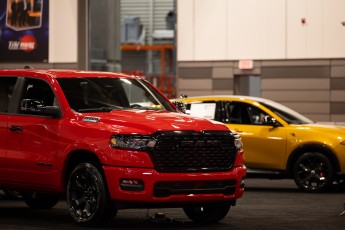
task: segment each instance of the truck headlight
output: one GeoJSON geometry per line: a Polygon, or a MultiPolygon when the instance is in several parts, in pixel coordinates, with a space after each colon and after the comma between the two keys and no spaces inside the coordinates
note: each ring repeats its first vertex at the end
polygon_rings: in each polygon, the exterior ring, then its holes
{"type": "Polygon", "coordinates": [[[154,148],[156,144],[156,140],[153,138],[149,136],[133,135],[112,135],[110,139],[110,146],[114,148],[130,149],[141,150],[141,149],[154,148]]]}

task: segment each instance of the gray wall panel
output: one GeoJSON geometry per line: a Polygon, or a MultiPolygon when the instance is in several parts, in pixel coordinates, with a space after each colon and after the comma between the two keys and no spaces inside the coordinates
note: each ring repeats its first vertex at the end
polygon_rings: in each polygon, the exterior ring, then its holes
{"type": "Polygon", "coordinates": [[[331,114],[331,118],[330,120],[334,122],[344,122],[345,120],[345,113],[343,114],[331,114]]]}
{"type": "MultiPolygon", "coordinates": [[[[345,102],[331,102],[331,113],[334,114],[345,114],[345,102]]],[[[344,120],[345,122],[345,119],[344,120]]]]}
{"type": "Polygon", "coordinates": [[[233,89],[233,79],[213,79],[212,84],[212,89],[217,90],[222,90],[233,89]]]}
{"type": "Polygon", "coordinates": [[[330,97],[330,92],[326,90],[324,91],[319,90],[313,91],[304,91],[306,90],[299,91],[286,90],[282,91],[263,91],[261,94],[262,97],[274,100],[278,102],[328,102],[330,97]]]}
{"type": "Polygon", "coordinates": [[[213,72],[212,74],[213,78],[233,78],[234,74],[232,73],[234,72],[232,67],[215,67],[213,68],[213,72]]]}
{"type": "Polygon", "coordinates": [[[345,77],[345,66],[335,66],[331,68],[331,77],[345,77]]]}
{"type": "Polygon", "coordinates": [[[329,114],[330,112],[330,103],[328,102],[314,103],[316,102],[297,102],[291,103],[285,102],[284,105],[299,112],[303,114],[307,114],[311,112],[318,114],[329,114]]]}
{"type": "MultiPolygon", "coordinates": [[[[238,61],[230,61],[226,62],[222,61],[217,62],[213,61],[207,62],[182,62],[177,64],[179,70],[189,67],[194,67],[188,70],[198,72],[198,69],[208,67],[213,70],[210,78],[202,78],[203,80],[212,79],[212,84],[209,89],[198,89],[200,77],[196,78],[182,78],[178,75],[178,79],[190,80],[187,85],[182,91],[186,92],[190,91],[193,95],[197,96],[213,94],[213,95],[220,94],[230,95],[234,93],[232,89],[227,87],[235,86],[236,79],[234,76],[242,71],[244,75],[250,75],[258,71],[261,78],[260,89],[261,97],[268,98],[288,106],[315,121],[332,122],[330,121],[345,122],[345,60],[326,60],[259,60],[255,61],[257,70],[244,71],[238,69],[238,61]],[[231,72],[233,76],[228,76],[231,72]],[[233,84],[229,84],[232,80],[233,84]]],[[[208,83],[200,85],[205,88],[208,83]]],[[[188,72],[189,77],[195,74],[188,72]]]]}
{"type": "MultiPolygon", "coordinates": [[[[331,114],[345,114],[345,102],[331,102],[331,114]]],[[[344,116],[344,120],[345,122],[345,118],[344,116]]]]}
{"type": "Polygon", "coordinates": [[[212,89],[212,80],[210,79],[200,79],[196,80],[190,79],[179,79],[179,89],[182,90],[190,90],[188,89],[195,90],[207,90],[211,91],[212,89]]]}
{"type": "Polygon", "coordinates": [[[178,97],[183,94],[189,96],[189,97],[194,96],[209,95],[213,95],[212,90],[195,90],[189,89],[183,90],[183,89],[179,91],[179,94],[177,94],[177,98],[178,97]]]}
{"type": "Polygon", "coordinates": [[[330,101],[334,102],[338,102],[345,101],[345,90],[333,90],[329,93],[331,94],[330,99],[330,101]]]}
{"type": "Polygon", "coordinates": [[[317,122],[326,122],[331,120],[331,116],[329,115],[313,114],[312,112],[311,114],[307,113],[303,115],[305,116],[311,120],[317,122]]]}
{"type": "Polygon", "coordinates": [[[182,78],[212,78],[212,68],[210,67],[201,67],[197,68],[180,68],[178,71],[179,77],[182,78]]]}
{"type": "Polygon", "coordinates": [[[331,61],[326,59],[324,60],[262,60],[261,62],[261,66],[264,67],[281,67],[285,66],[289,67],[294,66],[329,66],[331,65],[331,61]]]}
{"type": "Polygon", "coordinates": [[[277,78],[279,79],[269,78],[265,78],[261,80],[261,90],[277,90],[281,89],[286,90],[302,90],[300,89],[312,90],[316,89],[320,90],[329,90],[330,88],[330,80],[328,79],[318,79],[320,78],[312,79],[305,78],[295,79],[288,79],[282,78],[284,79],[277,78]]]}
{"type": "Polygon", "coordinates": [[[319,66],[315,66],[311,67],[307,66],[295,67],[296,66],[291,66],[289,67],[266,67],[262,68],[261,73],[262,78],[328,78],[330,75],[330,69],[329,67],[319,66]]]}
{"type": "Polygon", "coordinates": [[[211,62],[202,62],[194,61],[196,62],[191,61],[187,61],[185,62],[179,62],[178,65],[179,68],[188,67],[195,67],[193,68],[202,67],[213,67],[213,63],[211,62]]]}
{"type": "Polygon", "coordinates": [[[213,90],[212,94],[215,95],[233,95],[234,93],[234,91],[232,90],[213,90]]]}
{"type": "MultiPolygon", "coordinates": [[[[336,78],[331,79],[331,90],[345,90],[345,77],[343,78],[336,78]]],[[[344,99],[345,101],[345,98],[344,99]]]]}

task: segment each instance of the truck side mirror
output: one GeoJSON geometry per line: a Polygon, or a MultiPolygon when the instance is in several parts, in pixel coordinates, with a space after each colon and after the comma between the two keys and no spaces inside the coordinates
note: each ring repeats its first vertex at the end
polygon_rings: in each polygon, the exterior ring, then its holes
{"type": "Polygon", "coordinates": [[[60,111],[59,106],[46,106],[43,100],[33,99],[24,99],[21,101],[20,110],[22,112],[28,114],[33,114],[46,116],[59,117],[60,115],[60,111]]]}
{"type": "Polygon", "coordinates": [[[185,103],[178,101],[174,101],[172,102],[178,109],[178,110],[182,112],[182,113],[186,113],[186,107],[185,103]]]}

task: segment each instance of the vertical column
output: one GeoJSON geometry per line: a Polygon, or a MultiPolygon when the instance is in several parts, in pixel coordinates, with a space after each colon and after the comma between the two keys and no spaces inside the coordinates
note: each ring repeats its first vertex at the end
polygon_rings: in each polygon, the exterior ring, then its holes
{"type": "Polygon", "coordinates": [[[120,48],[121,44],[120,45],[121,40],[120,35],[121,26],[120,11],[120,1],[107,0],[107,5],[108,25],[108,32],[107,37],[108,35],[107,44],[107,60],[108,58],[107,69],[108,71],[117,72],[121,70],[120,62],[121,58],[121,52],[120,48]]]}

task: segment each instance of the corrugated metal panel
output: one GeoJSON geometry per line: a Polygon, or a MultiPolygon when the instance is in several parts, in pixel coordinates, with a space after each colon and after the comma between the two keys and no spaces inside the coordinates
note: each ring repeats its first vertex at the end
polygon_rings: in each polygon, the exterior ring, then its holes
{"type": "Polygon", "coordinates": [[[150,31],[167,29],[166,22],[166,17],[169,11],[174,11],[174,0],[121,0],[121,21],[123,22],[127,16],[138,16],[141,22],[146,30],[146,43],[147,45],[153,35],[149,33],[150,31]],[[152,18],[153,16],[153,25],[150,24],[151,12],[153,13],[152,18]]]}
{"type": "MultiPolygon", "coordinates": [[[[156,44],[161,44],[162,41],[152,39],[152,32],[155,30],[163,30],[167,29],[166,21],[166,17],[169,11],[174,11],[174,0],[121,0],[121,22],[123,23],[125,18],[129,16],[136,16],[140,18],[140,23],[144,26],[146,31],[145,38],[145,45],[156,44]]],[[[139,69],[144,70],[146,75],[160,75],[160,56],[157,51],[153,51],[150,57],[149,52],[143,53],[144,52],[122,51],[122,70],[135,70],[139,69]]],[[[172,43],[172,40],[162,42],[165,43],[172,43]]]]}

